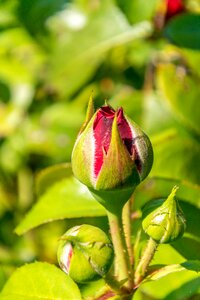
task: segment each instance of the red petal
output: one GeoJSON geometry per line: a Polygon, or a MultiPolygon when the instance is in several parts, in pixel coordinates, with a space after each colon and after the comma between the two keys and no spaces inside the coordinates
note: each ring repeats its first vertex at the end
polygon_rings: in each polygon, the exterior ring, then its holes
{"type": "Polygon", "coordinates": [[[186,10],[185,9],[183,2],[181,1],[183,0],[167,0],[167,8],[166,17],[167,21],[169,19],[175,15],[180,13],[186,10]]]}
{"type": "Polygon", "coordinates": [[[123,109],[121,107],[118,111],[118,120],[117,120],[119,132],[120,132],[120,135],[127,149],[132,156],[134,148],[133,145],[133,137],[132,132],[128,123],[125,118],[123,113],[123,109]]]}
{"type": "MultiPolygon", "coordinates": [[[[95,120],[93,125],[95,144],[95,150],[94,171],[94,175],[96,179],[102,166],[103,162],[103,153],[105,152],[107,153],[110,144],[111,136],[112,125],[114,118],[115,112],[112,108],[108,106],[103,106],[105,107],[100,108],[98,112],[95,120]]],[[[134,151],[133,138],[132,132],[129,125],[124,116],[122,107],[117,111],[117,120],[119,132],[122,139],[130,154],[132,155],[134,151]]]]}
{"type": "Polygon", "coordinates": [[[109,147],[111,137],[111,133],[112,125],[115,113],[115,112],[112,108],[108,106],[103,106],[105,107],[101,107],[97,113],[97,115],[93,125],[94,136],[95,142],[95,154],[94,169],[94,173],[95,177],[97,177],[103,163],[103,149],[106,153],[107,152],[109,147]]]}

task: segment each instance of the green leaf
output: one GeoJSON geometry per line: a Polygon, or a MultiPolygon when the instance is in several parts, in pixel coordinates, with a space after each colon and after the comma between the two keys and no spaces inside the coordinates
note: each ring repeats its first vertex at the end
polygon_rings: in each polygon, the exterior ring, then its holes
{"type": "Polygon", "coordinates": [[[53,265],[46,263],[38,262],[26,265],[16,270],[10,278],[4,287],[0,297],[1,300],[48,300],[77,300],[82,299],[80,292],[77,285],[73,281],[70,277],[65,274],[59,269],[53,265]]]}
{"type": "Polygon", "coordinates": [[[154,162],[153,167],[151,172],[151,176],[160,177],[170,179],[185,181],[191,183],[191,184],[200,186],[200,179],[199,175],[200,171],[200,162],[199,158],[200,148],[200,144],[194,139],[189,136],[183,132],[175,129],[171,129],[173,130],[166,131],[152,139],[154,152],[154,162]]]}
{"type": "Polygon", "coordinates": [[[59,164],[46,168],[39,173],[36,178],[36,192],[38,196],[43,194],[48,188],[57,182],[68,177],[68,176],[72,176],[72,172],[71,165],[70,163],[62,163],[64,164],[59,164]]]}
{"type": "MultiPolygon", "coordinates": [[[[142,290],[144,293],[157,299],[165,299],[165,297],[177,289],[178,289],[183,285],[188,283],[195,279],[199,278],[199,274],[194,271],[191,271],[187,269],[185,269],[177,273],[177,272],[170,273],[166,276],[160,278],[159,280],[149,281],[145,283],[140,286],[139,290],[142,290]]],[[[180,298],[176,298],[173,300],[177,300],[180,298]]],[[[184,300],[186,299],[185,297],[184,300]]]]}
{"type": "Polygon", "coordinates": [[[200,92],[197,87],[199,83],[199,79],[191,74],[188,74],[186,70],[182,67],[177,67],[172,64],[163,64],[158,67],[157,76],[157,85],[164,97],[164,99],[167,103],[176,119],[189,129],[195,133],[200,137],[200,121],[199,123],[200,115],[200,108],[197,104],[197,100],[200,96],[200,92]],[[171,87],[172,82],[176,83],[171,87]]]}
{"type": "Polygon", "coordinates": [[[164,300],[179,300],[192,299],[191,297],[196,294],[198,293],[198,295],[193,299],[199,299],[200,295],[200,276],[199,278],[195,278],[183,284],[178,288],[173,291],[166,296],[164,300]]]}
{"type": "Polygon", "coordinates": [[[31,34],[36,35],[41,35],[41,33],[44,33],[45,27],[45,22],[49,16],[53,15],[54,14],[62,8],[62,7],[66,2],[66,0],[57,0],[59,1],[50,0],[46,1],[46,0],[22,0],[19,2],[18,13],[21,20],[30,32],[31,34]]]}
{"type": "Polygon", "coordinates": [[[149,176],[149,178],[139,186],[138,187],[135,192],[135,201],[134,206],[136,209],[140,209],[146,202],[152,200],[152,199],[165,198],[167,197],[172,187],[176,185],[180,187],[177,192],[177,196],[178,198],[195,206],[198,208],[200,203],[200,186],[196,184],[193,184],[185,180],[181,180],[156,176],[149,176]]]}
{"type": "MultiPolygon", "coordinates": [[[[88,80],[89,80],[104,58],[106,53],[113,47],[124,44],[131,41],[144,38],[150,35],[152,30],[151,24],[146,21],[131,27],[126,18],[117,6],[114,5],[114,1],[109,1],[105,0],[100,2],[96,9],[89,12],[89,14],[85,14],[78,6],[73,6],[71,7],[76,13],[79,12],[83,18],[87,20],[80,30],[69,31],[65,24],[64,26],[57,26],[57,32],[55,32],[55,44],[49,62],[50,67],[48,77],[48,82],[60,93],[62,97],[70,96],[88,80]],[[57,38],[62,34],[62,38],[57,38]],[[68,38],[65,38],[66,34],[68,38]]],[[[56,27],[54,23],[61,19],[59,14],[48,21],[50,28],[55,31],[56,27]]],[[[62,17],[65,16],[67,19],[68,9],[62,12],[62,17]]]]}
{"type": "MultiPolygon", "coordinates": [[[[186,262],[179,264],[168,265],[158,269],[155,271],[154,271],[144,279],[143,283],[152,280],[157,280],[172,273],[188,270],[196,272],[200,272],[200,261],[186,261],[186,262]]],[[[153,265],[152,268],[154,267],[153,265]]]]}
{"type": "Polygon", "coordinates": [[[186,13],[188,14],[182,14],[173,18],[172,19],[167,25],[164,31],[164,35],[174,44],[180,47],[181,47],[200,50],[200,30],[199,32],[200,25],[200,15],[198,14],[192,14],[186,13]]]}
{"type": "Polygon", "coordinates": [[[89,300],[93,299],[93,300],[97,299],[97,300],[102,298],[103,299],[109,296],[109,299],[115,300],[113,299],[120,299],[116,296],[114,296],[115,294],[109,287],[106,283],[104,279],[98,279],[100,280],[93,281],[86,284],[83,284],[79,286],[81,293],[82,296],[84,300],[89,300]]]}
{"type": "Polygon", "coordinates": [[[91,195],[85,186],[78,182],[73,176],[69,176],[65,179],[61,180],[49,187],[43,195],[39,197],[38,201],[35,205],[17,227],[15,231],[20,235],[42,224],[56,220],[67,218],[74,218],[87,217],[102,216],[106,215],[105,210],[91,195]]]}
{"type": "Polygon", "coordinates": [[[135,23],[139,22],[143,20],[151,20],[157,8],[159,1],[160,0],[156,0],[148,1],[148,2],[144,0],[136,0],[132,1],[126,0],[118,0],[119,3],[122,8],[125,12],[131,22],[131,23],[135,23]]]}

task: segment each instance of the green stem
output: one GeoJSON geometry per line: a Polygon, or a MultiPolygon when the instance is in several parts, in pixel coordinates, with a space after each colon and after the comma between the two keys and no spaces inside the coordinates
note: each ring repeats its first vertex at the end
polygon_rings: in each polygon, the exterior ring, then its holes
{"type": "Polygon", "coordinates": [[[134,282],[136,286],[141,282],[145,275],[148,267],[153,257],[158,246],[158,243],[151,238],[148,241],[147,245],[143,253],[140,261],[136,269],[135,274],[135,278],[134,282]]]}
{"type": "Polygon", "coordinates": [[[123,229],[122,219],[122,215],[121,210],[107,210],[107,213],[109,221],[110,228],[115,254],[116,263],[117,269],[118,280],[121,281],[127,279],[127,280],[123,285],[123,287],[129,290],[131,290],[133,286],[132,280],[131,277],[131,269],[129,257],[125,239],[123,229]]]}
{"type": "Polygon", "coordinates": [[[132,195],[131,197],[124,206],[122,214],[123,224],[124,231],[127,248],[129,256],[131,266],[133,266],[134,261],[132,245],[131,240],[131,209],[133,197],[132,195]]]}

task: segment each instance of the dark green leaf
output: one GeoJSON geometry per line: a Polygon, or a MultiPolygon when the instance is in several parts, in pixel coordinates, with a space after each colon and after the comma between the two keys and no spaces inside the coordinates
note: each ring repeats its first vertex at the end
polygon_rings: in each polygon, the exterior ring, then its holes
{"type": "Polygon", "coordinates": [[[31,34],[36,35],[34,34],[40,35],[44,33],[45,27],[45,22],[49,16],[53,15],[54,14],[62,8],[64,4],[65,4],[69,1],[65,0],[56,0],[58,1],[50,0],[22,0],[19,2],[18,13],[21,20],[30,32],[31,34]]]}
{"type": "Polygon", "coordinates": [[[188,14],[182,14],[173,18],[167,25],[164,31],[164,34],[171,42],[180,47],[182,47],[199,50],[200,48],[200,30],[199,32],[200,24],[200,15],[198,14],[192,14],[186,13],[188,14]]]}

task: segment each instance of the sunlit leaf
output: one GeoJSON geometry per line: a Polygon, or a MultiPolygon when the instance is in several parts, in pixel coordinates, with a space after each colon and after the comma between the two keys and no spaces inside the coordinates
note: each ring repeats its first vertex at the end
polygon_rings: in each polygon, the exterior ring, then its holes
{"type": "Polygon", "coordinates": [[[180,299],[178,300],[183,300],[193,297],[191,296],[196,295],[196,297],[194,296],[194,299],[199,299],[200,295],[200,277],[196,278],[195,278],[183,284],[179,287],[167,295],[164,300],[175,300],[180,299]]]}
{"type": "Polygon", "coordinates": [[[69,163],[62,163],[64,164],[60,164],[50,167],[49,167],[43,170],[37,175],[36,180],[36,191],[38,195],[40,195],[44,193],[48,188],[57,182],[68,177],[72,175],[72,171],[71,166],[69,163]]]}
{"type": "MultiPolygon", "coordinates": [[[[186,284],[200,277],[198,272],[197,274],[196,271],[190,271],[187,269],[181,271],[173,273],[169,273],[167,276],[162,277],[158,280],[150,281],[145,283],[141,285],[139,289],[151,297],[155,297],[157,299],[165,299],[165,297],[185,284],[186,284]]],[[[175,300],[176,299],[177,300],[177,298],[173,299],[175,300]]]]}
{"type": "Polygon", "coordinates": [[[26,265],[16,270],[10,278],[6,284],[0,296],[1,300],[37,300],[47,300],[45,299],[54,300],[77,300],[82,299],[80,292],[77,285],[73,281],[73,280],[56,267],[52,265],[45,263],[36,262],[32,264],[26,265]]]}
{"type": "Polygon", "coordinates": [[[196,272],[200,272],[200,261],[186,261],[186,262],[179,264],[170,265],[164,266],[154,271],[149,275],[147,276],[143,282],[145,282],[151,280],[157,280],[172,273],[188,270],[196,272]]]}
{"type": "Polygon", "coordinates": [[[105,216],[105,211],[103,207],[95,200],[93,198],[85,186],[80,183],[74,178],[70,176],[60,181],[49,187],[43,195],[39,197],[38,201],[28,213],[16,229],[16,234],[22,234],[29,230],[38,226],[45,223],[66,218],[75,218],[101,216],[105,216]]]}

